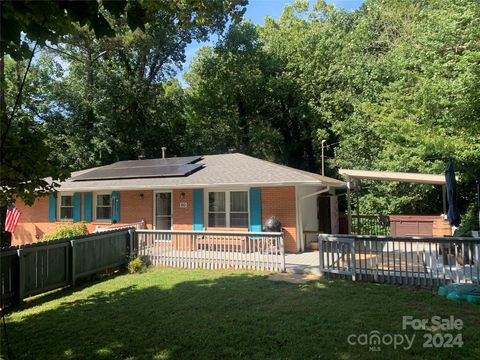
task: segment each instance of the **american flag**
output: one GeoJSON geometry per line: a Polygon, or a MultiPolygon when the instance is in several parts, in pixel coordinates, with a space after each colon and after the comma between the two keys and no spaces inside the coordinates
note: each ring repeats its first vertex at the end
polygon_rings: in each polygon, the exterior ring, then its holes
{"type": "Polygon", "coordinates": [[[6,215],[5,226],[5,231],[12,233],[14,232],[20,217],[22,214],[17,208],[12,205],[8,207],[6,215]]]}

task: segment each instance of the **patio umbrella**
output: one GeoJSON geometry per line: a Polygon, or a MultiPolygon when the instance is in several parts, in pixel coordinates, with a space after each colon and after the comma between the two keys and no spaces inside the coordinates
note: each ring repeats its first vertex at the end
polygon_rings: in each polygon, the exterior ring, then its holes
{"type": "Polygon", "coordinates": [[[448,203],[448,208],[447,217],[450,225],[457,227],[460,225],[460,215],[457,206],[456,182],[454,165],[452,160],[450,160],[447,167],[445,173],[446,187],[448,203]]]}

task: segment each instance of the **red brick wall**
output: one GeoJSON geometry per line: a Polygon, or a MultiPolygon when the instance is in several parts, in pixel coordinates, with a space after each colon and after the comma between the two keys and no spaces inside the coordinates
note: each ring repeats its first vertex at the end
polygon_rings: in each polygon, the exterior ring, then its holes
{"type": "Polygon", "coordinates": [[[120,222],[126,224],[139,222],[143,219],[145,221],[148,229],[152,229],[153,213],[153,191],[147,191],[137,190],[135,191],[124,191],[120,193],[120,222]],[[140,195],[140,194],[143,194],[143,200],[140,195]]]}
{"type": "MultiPolygon", "coordinates": [[[[286,252],[297,252],[296,235],[295,187],[263,187],[262,192],[262,222],[272,216],[276,216],[281,222],[285,232],[285,240],[286,252]]],[[[37,200],[32,207],[25,206],[20,200],[16,205],[23,213],[12,240],[12,245],[16,245],[34,242],[43,235],[53,232],[58,225],[66,222],[48,222],[48,197],[44,197],[37,200]]],[[[135,223],[144,220],[148,228],[152,229],[153,213],[153,191],[138,191],[122,191],[120,196],[121,210],[120,218],[122,224],[135,223]],[[142,200],[140,193],[144,195],[142,200]]],[[[173,222],[172,226],[174,230],[192,230],[193,214],[193,190],[189,189],[174,190],[172,195],[173,209],[173,222]],[[186,208],[180,208],[180,202],[188,203],[186,208]],[[184,200],[180,197],[184,192],[184,200]]],[[[112,223],[94,221],[86,224],[89,232],[93,232],[97,225],[108,226],[112,223]]],[[[236,231],[247,229],[232,229],[236,231]]],[[[82,208],[83,206],[83,195],[82,197],[82,208]]]]}
{"type": "Polygon", "coordinates": [[[285,250],[288,252],[297,252],[296,218],[295,191],[295,187],[291,186],[287,187],[266,187],[262,188],[262,223],[264,223],[269,217],[274,216],[279,219],[284,229],[284,236],[285,250]]]}
{"type": "Polygon", "coordinates": [[[193,190],[189,189],[179,190],[174,190],[172,199],[173,205],[172,209],[173,211],[173,222],[172,226],[174,230],[193,230],[193,190]],[[185,208],[180,208],[180,203],[186,203],[187,207],[185,208]],[[182,198],[182,193],[184,194],[184,198],[182,198]]]}
{"type": "MultiPolygon", "coordinates": [[[[32,207],[25,205],[22,201],[17,201],[16,206],[22,213],[21,217],[12,238],[12,245],[18,245],[35,242],[42,236],[53,232],[58,225],[63,224],[71,224],[72,222],[59,221],[53,222],[49,222],[48,218],[49,210],[49,201],[48,197],[38,198],[32,207]]],[[[125,191],[120,194],[120,224],[126,224],[138,222],[144,220],[148,229],[152,229],[153,207],[153,191],[142,191],[125,191]],[[142,200],[140,194],[144,195],[142,200]]],[[[88,231],[93,233],[97,226],[107,227],[112,226],[111,222],[101,222],[94,221],[86,223],[88,231]]],[[[81,215],[83,220],[83,210],[84,202],[82,194],[82,210],[81,215]]]]}
{"type": "Polygon", "coordinates": [[[43,235],[52,232],[57,227],[56,223],[50,222],[48,221],[49,207],[49,197],[43,197],[41,198],[37,198],[33,206],[26,206],[22,201],[18,200],[15,205],[22,213],[15,231],[12,238],[12,245],[17,245],[35,242],[43,235]]]}
{"type": "MultiPolygon", "coordinates": [[[[172,199],[172,209],[173,215],[172,228],[175,230],[193,230],[193,190],[189,189],[181,189],[177,190],[173,190],[172,199]],[[180,203],[185,203],[187,207],[180,207],[180,203]]],[[[192,244],[190,235],[181,234],[172,237],[172,244],[176,249],[183,250],[191,250],[192,244]]]]}

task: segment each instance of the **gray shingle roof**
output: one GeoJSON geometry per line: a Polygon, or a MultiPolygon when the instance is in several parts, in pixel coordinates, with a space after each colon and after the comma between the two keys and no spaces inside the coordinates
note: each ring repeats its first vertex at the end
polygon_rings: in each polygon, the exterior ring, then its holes
{"type": "Polygon", "coordinates": [[[277,164],[242,154],[237,153],[233,154],[207,155],[199,162],[205,165],[202,169],[188,176],[182,177],[147,178],[106,180],[72,181],[74,177],[92,170],[90,169],[74,172],[71,178],[61,183],[59,191],[87,191],[110,190],[168,189],[179,188],[192,188],[222,186],[243,186],[302,185],[300,184],[339,187],[346,187],[345,183],[339,180],[277,164]]]}

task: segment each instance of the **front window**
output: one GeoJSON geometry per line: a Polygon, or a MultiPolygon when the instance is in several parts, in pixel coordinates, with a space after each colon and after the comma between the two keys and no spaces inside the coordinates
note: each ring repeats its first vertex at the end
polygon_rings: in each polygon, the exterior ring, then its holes
{"type": "Polygon", "coordinates": [[[230,227],[248,227],[248,193],[245,191],[237,191],[233,192],[230,192],[230,227]]]}
{"type": "Polygon", "coordinates": [[[228,191],[224,192],[208,192],[208,227],[229,227],[244,228],[248,227],[248,191],[228,191]]]}
{"type": "Polygon", "coordinates": [[[111,219],[112,210],[111,201],[111,194],[97,194],[96,197],[96,220],[106,220],[110,221],[111,219]]]}
{"type": "Polygon", "coordinates": [[[59,212],[60,220],[72,220],[73,218],[73,195],[61,195],[60,198],[60,207],[59,212]]]}
{"type": "Polygon", "coordinates": [[[172,223],[172,192],[163,192],[161,193],[155,193],[155,229],[160,230],[170,230],[172,223]]]}
{"type": "Polygon", "coordinates": [[[208,224],[209,227],[227,227],[226,220],[226,199],[225,192],[209,192],[209,201],[208,224]]]}

